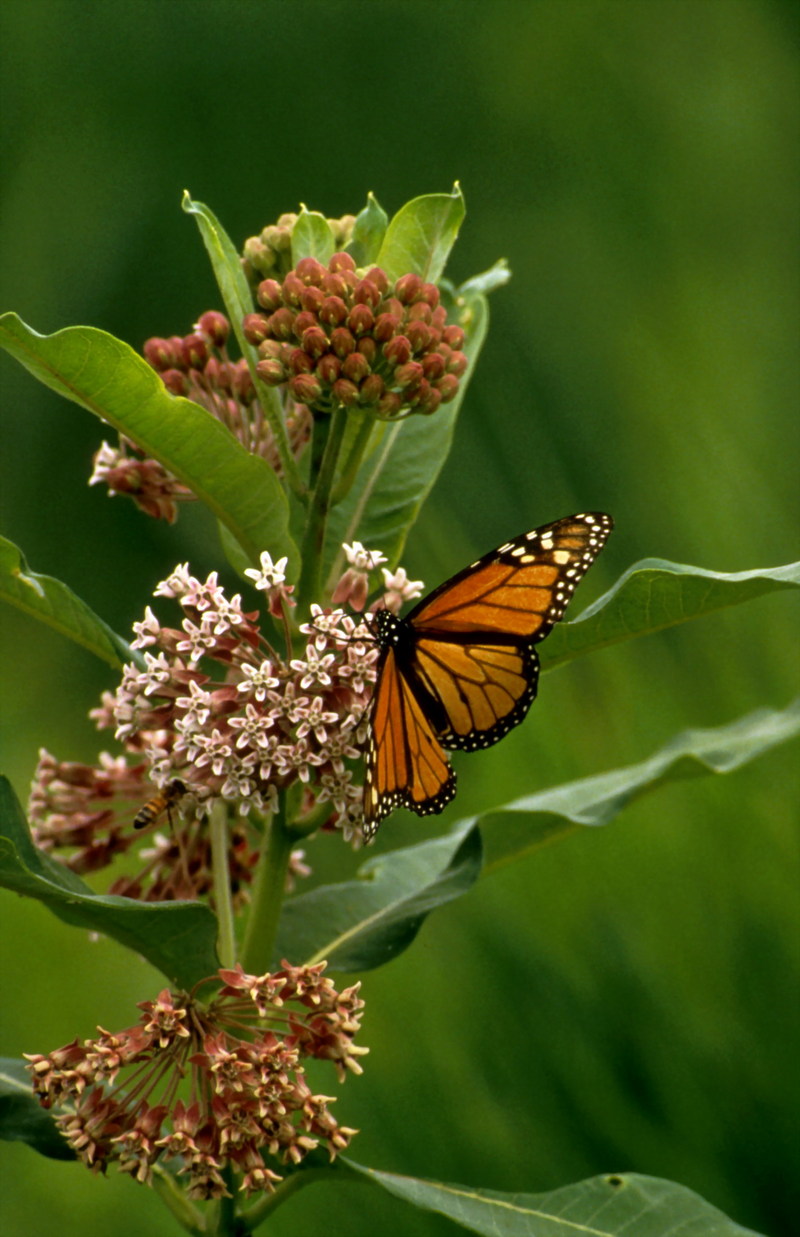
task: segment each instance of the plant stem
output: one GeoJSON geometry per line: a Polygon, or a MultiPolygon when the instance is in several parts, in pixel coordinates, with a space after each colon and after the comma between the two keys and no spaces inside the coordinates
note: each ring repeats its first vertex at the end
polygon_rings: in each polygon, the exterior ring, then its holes
{"type": "Polygon", "coordinates": [[[347,411],[340,405],[331,415],[327,436],[309,509],[305,535],[302,550],[302,567],[298,590],[298,604],[302,613],[307,613],[311,602],[319,597],[322,558],[328,514],[331,506],[331,496],[338,458],[344,438],[347,421],[347,411]]]}
{"type": "Polygon", "coordinates": [[[228,858],[229,839],[225,803],[217,803],[211,811],[210,832],[215,906],[219,927],[217,947],[219,958],[224,967],[233,967],[236,960],[236,943],[228,858]]]}
{"type": "Polygon", "coordinates": [[[281,794],[279,810],[266,822],[261,854],[256,872],[251,907],[241,959],[244,969],[251,973],[262,974],[269,970],[281,908],[285,893],[286,879],[294,834],[286,825],[284,796],[281,794]]]}
{"type": "Polygon", "coordinates": [[[156,1164],[153,1169],[152,1183],[155,1191],[176,1220],[186,1232],[198,1237],[206,1232],[205,1218],[186,1196],[185,1192],[181,1189],[172,1175],[156,1164]]]}
{"type": "Polygon", "coordinates": [[[331,498],[331,506],[334,506],[343,500],[351,489],[369,442],[375,423],[374,417],[369,413],[362,413],[362,420],[351,446],[346,460],[341,470],[337,484],[333,491],[331,498]]]}

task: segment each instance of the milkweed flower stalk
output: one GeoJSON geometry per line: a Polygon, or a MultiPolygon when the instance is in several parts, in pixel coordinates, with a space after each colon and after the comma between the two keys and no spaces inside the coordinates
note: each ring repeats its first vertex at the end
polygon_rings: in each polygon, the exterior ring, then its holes
{"type": "MultiPolygon", "coordinates": [[[[182,616],[175,627],[161,622],[150,607],[133,629],[141,660],[126,665],[118,691],[106,694],[92,716],[100,729],[111,729],[126,751],[121,757],[102,752],[96,767],[61,761],[42,751],[28,804],[37,845],[62,857],[78,874],[96,871],[138,846],[141,869],[115,878],[111,893],[152,901],[212,896],[214,887],[209,818],[220,810],[227,821],[229,874],[235,907],[247,901],[254,877],[265,820],[291,800],[290,821],[300,836],[320,828],[339,832],[356,846],[363,840],[361,765],[366,738],[368,709],[379,650],[361,614],[383,556],[356,543],[344,547],[347,565],[333,591],[334,606],[315,606],[283,650],[265,634],[257,610],[245,610],[240,594],[230,598],[214,573],[201,582],[183,564],[156,587],[155,597],[177,604],[182,616]],[[160,831],[166,815],[172,828],[160,831]]],[[[289,615],[292,597],[284,572],[287,563],[264,553],[259,567],[247,571],[271,615],[289,615]]],[[[383,585],[374,605],[395,610],[421,592],[421,582],[382,566],[383,585]]],[[[288,855],[288,879],[308,873],[301,851],[288,855]]]]}
{"type": "Polygon", "coordinates": [[[334,1098],[311,1092],[303,1061],[314,1058],[332,1063],[341,1084],[349,1073],[363,1073],[359,1058],[369,1050],[355,1043],[364,1004],[357,985],[339,991],[324,973],[325,964],[292,967],[285,961],[279,970],[261,975],[248,974],[239,966],[218,971],[215,995],[203,1001],[199,993],[209,980],[188,993],[163,990],[155,1000],[140,1002],[141,1016],[134,1025],[114,1033],[99,1028],[98,1037],[70,1043],[50,1054],[26,1054],[36,1094],[44,1107],[59,1107],[58,1126],[80,1159],[93,1170],[105,1172],[112,1163],[141,1182],[150,1182],[154,1165],[173,1162],[190,1198],[213,1199],[230,1195],[230,1172],[237,1174],[242,1193],[272,1191],[281,1179],[280,1164],[297,1165],[317,1145],[326,1147],[332,1160],[358,1131],[338,1123],[329,1110],[334,1098]]]}

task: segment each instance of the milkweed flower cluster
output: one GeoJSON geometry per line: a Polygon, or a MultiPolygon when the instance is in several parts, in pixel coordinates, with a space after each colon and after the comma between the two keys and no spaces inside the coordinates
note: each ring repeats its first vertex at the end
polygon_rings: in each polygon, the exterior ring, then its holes
{"type": "Polygon", "coordinates": [[[278,971],[255,977],[238,968],[218,971],[219,993],[207,1003],[198,999],[197,988],[191,994],[162,990],[157,999],[139,1004],[142,1014],[135,1025],[114,1033],[101,1029],[96,1039],[76,1040],[49,1054],[27,1054],[35,1092],[44,1107],[60,1107],[57,1124],[81,1160],[95,1171],[105,1171],[112,1163],[141,1182],[149,1182],[155,1162],[175,1161],[178,1174],[187,1178],[189,1197],[209,1199],[230,1195],[222,1173],[228,1168],[241,1175],[240,1189],[246,1193],[273,1189],[282,1176],[275,1169],[282,1163],[297,1164],[317,1145],[326,1146],[332,1159],[347,1146],[357,1130],[339,1125],[328,1109],[333,1098],[313,1093],[306,1079],[303,1060],[312,1057],[332,1063],[341,1083],[349,1073],[362,1074],[359,1058],[369,1050],[354,1043],[364,1003],[357,984],[339,992],[324,974],[325,964],[294,967],[285,962],[278,971]]]}
{"type": "MultiPolygon", "coordinates": [[[[201,316],[190,334],[165,338],[154,337],[147,340],[142,353],[172,394],[186,397],[207,410],[227,428],[249,453],[262,456],[280,477],[282,466],[274,435],[260,403],[245,359],[232,359],[228,351],[230,324],[224,314],[211,310],[201,316]]],[[[90,484],[107,484],[110,494],[128,494],[147,515],[175,522],[178,502],[195,499],[195,495],[156,459],[147,458],[131,441],[122,436],[116,446],[104,441],[95,456],[90,484]]],[[[290,451],[298,459],[311,438],[311,417],[307,408],[289,399],[281,410],[290,451]]]]}
{"type": "Polygon", "coordinates": [[[455,397],[468,362],[462,349],[465,334],[459,325],[448,322],[438,287],[409,272],[392,283],[379,266],[360,274],[351,255],[341,252],[334,254],[325,267],[313,257],[304,258],[280,281],[271,277],[258,284],[257,299],[264,312],[246,315],[243,326],[247,339],[259,349],[258,375],[270,386],[285,386],[292,399],[309,407],[316,416],[340,406],[363,408],[386,420],[416,412],[430,414],[455,397]]]}
{"type": "MultiPolygon", "coordinates": [[[[98,870],[147,837],[152,848],[141,852],[142,870],[116,878],[109,892],[147,900],[199,897],[214,893],[208,818],[216,808],[229,819],[229,866],[235,901],[245,899],[257,860],[261,816],[277,809],[279,793],[295,789],[298,818],[318,828],[336,829],[357,846],[363,838],[361,763],[367,735],[366,719],[380,651],[365,622],[342,609],[313,606],[310,621],[298,627],[302,643],[283,654],[263,635],[257,611],[245,611],[240,594],[229,597],[214,573],[201,582],[183,564],[156,587],[155,595],[177,603],[183,613],[178,626],[163,625],[150,607],[134,628],[142,659],[126,666],[116,694],[107,693],[92,715],[100,729],[113,729],[127,752],[117,758],[103,752],[96,767],[62,762],[43,750],[28,803],[37,845],[60,855],[69,851],[68,866],[80,873],[98,870]],[[172,830],[157,833],[158,820],[169,814],[172,830]]],[[[364,608],[370,578],[384,557],[356,543],[344,547],[348,564],[334,594],[356,611],[364,608]]],[[[273,614],[292,602],[284,573],[286,562],[263,554],[260,568],[248,572],[273,614]]],[[[383,568],[383,592],[375,605],[396,609],[421,592],[421,582],[383,568]]],[[[301,852],[294,857],[289,876],[307,873],[301,852]]]]}

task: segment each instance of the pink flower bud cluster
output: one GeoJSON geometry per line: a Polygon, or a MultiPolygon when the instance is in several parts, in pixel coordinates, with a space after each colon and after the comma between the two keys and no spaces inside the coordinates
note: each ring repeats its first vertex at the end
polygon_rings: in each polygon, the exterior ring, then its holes
{"type": "MultiPolygon", "coordinates": [[[[227,348],[231,328],[227,318],[217,311],[208,311],[201,316],[192,332],[184,337],[152,338],[146,341],[143,351],[146,360],[160,375],[167,389],[200,405],[225,425],[250,453],[263,456],[278,475],[282,475],[282,467],[274,436],[257,398],[245,359],[231,360],[227,348]]],[[[193,493],[156,460],[145,457],[132,442],[121,436],[117,446],[104,442],[96,454],[90,484],[105,483],[111,494],[127,494],[147,515],[175,522],[178,502],[195,498],[193,493]]],[[[310,440],[312,420],[306,408],[290,401],[285,411],[285,425],[290,448],[296,458],[300,456],[310,440]]]]}
{"type": "Polygon", "coordinates": [[[270,277],[259,284],[256,296],[263,312],[246,315],[243,325],[246,338],[257,347],[261,359],[256,368],[263,381],[273,386],[285,385],[292,398],[319,415],[339,406],[369,410],[381,418],[391,419],[414,412],[430,414],[457,395],[459,380],[467,365],[462,327],[449,323],[437,286],[410,272],[390,284],[385,272],[376,266],[360,275],[349,253],[334,254],[326,267],[311,257],[302,259],[281,281],[270,277]]]}
{"type": "Polygon", "coordinates": [[[81,1160],[96,1172],[114,1164],[140,1182],[149,1182],[155,1162],[174,1161],[179,1175],[188,1179],[187,1196],[206,1200],[230,1195],[223,1173],[228,1169],[241,1176],[239,1189],[246,1194],[274,1189],[280,1163],[295,1165],[320,1143],[326,1146],[332,1160],[358,1131],[339,1125],[328,1109],[333,1098],[312,1093],[305,1076],[304,1058],[332,1061],[340,1079],[363,1072],[358,1058],[369,1050],[354,1043],[364,1003],[356,985],[339,992],[323,973],[325,965],[291,967],[286,961],[278,971],[259,976],[246,974],[240,967],[218,972],[219,994],[209,1002],[200,1002],[194,995],[163,990],[155,1001],[141,1002],[142,1015],[132,1027],[69,1044],[49,1054],[27,1054],[35,1092],[44,1108],[61,1107],[56,1123],[81,1160]]]}

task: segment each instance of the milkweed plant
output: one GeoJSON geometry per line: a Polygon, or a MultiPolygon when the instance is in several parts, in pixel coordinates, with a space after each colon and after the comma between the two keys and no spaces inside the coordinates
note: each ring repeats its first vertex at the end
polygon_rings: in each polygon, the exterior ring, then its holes
{"type": "MultiPolygon", "coordinates": [[[[488,326],[487,298],[510,277],[504,261],[457,286],[443,274],[465,213],[459,188],[411,200],[389,220],[373,194],[359,214],[332,220],[306,209],[279,217],[237,250],[209,208],[185,197],[183,206],[199,228],[219,289],[217,304],[145,343],[141,353],[97,328],[71,327],[42,336],[9,312],[0,321],[1,343],[31,374],[98,417],[103,427],[88,482],[136,505],[143,517],[175,523],[185,502],[203,503],[219,524],[219,569],[202,579],[186,561],[167,569],[126,641],[61,582],[29,567],[20,549],[2,539],[2,597],[90,649],[109,665],[108,686],[89,713],[102,735],[93,765],[41,749],[25,812],[6,779],[2,782],[2,884],[45,903],[90,948],[90,934],[105,934],[152,963],[154,979],[124,1025],[58,1046],[43,1040],[4,1069],[2,1133],[46,1156],[74,1160],[97,1175],[116,1169],[159,1195],[179,1226],[192,1233],[241,1234],[253,1231],[307,1183],[347,1177],[483,1234],[559,1232],[559,1216],[584,1225],[602,1212],[603,1232],[666,1232],[679,1223],[738,1228],[697,1195],[671,1182],[615,1172],[548,1192],[504,1196],[472,1182],[462,1188],[369,1167],[353,1157],[359,1132],[347,1123],[344,1085],[369,1086],[368,1049],[361,1023],[370,985],[359,977],[410,947],[425,918],[498,868],[535,850],[543,838],[612,820],[630,800],[673,776],[728,770],[797,733],[799,711],[751,714],[717,730],[681,734],[640,764],[496,806],[487,818],[453,819],[417,845],[392,850],[391,820],[383,824],[380,860],[366,852],[362,788],[379,651],[370,615],[383,608],[396,615],[423,591],[401,562],[407,535],[447,456],[459,415],[470,417],[468,387],[488,326]],[[314,883],[315,855],[350,847],[353,871],[344,885],[314,883]],[[312,1059],[328,1072],[323,1094],[308,1079],[312,1059]]],[[[725,575],[655,559],[630,567],[596,603],[555,630],[542,653],[543,668],[799,581],[796,566],[725,575]]]]}

